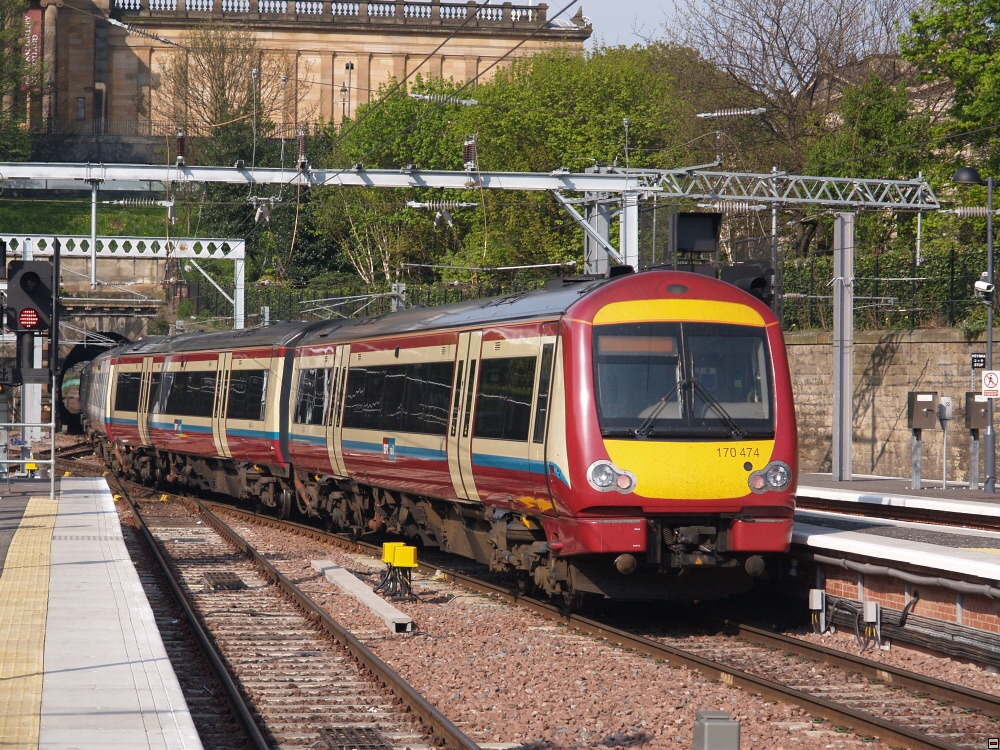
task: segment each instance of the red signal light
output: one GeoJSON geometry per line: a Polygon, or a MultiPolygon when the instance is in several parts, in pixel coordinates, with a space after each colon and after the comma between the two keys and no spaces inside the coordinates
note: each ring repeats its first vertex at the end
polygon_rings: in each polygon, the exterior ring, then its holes
{"type": "Polygon", "coordinates": [[[39,325],[40,319],[38,311],[32,308],[23,308],[18,315],[18,323],[22,329],[34,329],[39,325]]]}

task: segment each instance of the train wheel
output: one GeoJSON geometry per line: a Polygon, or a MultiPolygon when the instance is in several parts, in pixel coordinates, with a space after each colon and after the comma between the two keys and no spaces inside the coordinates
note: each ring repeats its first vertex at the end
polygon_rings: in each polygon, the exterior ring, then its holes
{"type": "Polygon", "coordinates": [[[281,492],[279,510],[279,519],[286,520],[291,517],[293,499],[292,492],[284,488],[281,492]]]}
{"type": "Polygon", "coordinates": [[[584,593],[576,591],[564,591],[559,595],[558,604],[559,608],[566,614],[570,614],[581,609],[584,599],[584,593]]]}
{"type": "Polygon", "coordinates": [[[536,586],[534,580],[529,575],[523,574],[517,574],[515,582],[518,595],[522,595],[527,596],[533,594],[536,590],[536,586]]]}

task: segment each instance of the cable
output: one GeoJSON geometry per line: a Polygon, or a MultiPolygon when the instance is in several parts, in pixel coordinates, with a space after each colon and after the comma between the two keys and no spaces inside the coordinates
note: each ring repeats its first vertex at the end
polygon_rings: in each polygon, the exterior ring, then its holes
{"type": "MultiPolygon", "coordinates": [[[[525,44],[546,26],[540,25],[476,77],[471,79],[454,91],[451,95],[457,95],[471,86],[510,56],[525,44]]],[[[408,132],[417,124],[444,105],[439,103],[427,108],[423,114],[404,128],[402,132],[393,136],[372,148],[361,157],[360,162],[362,163],[370,156],[390,143],[398,139],[403,133],[408,132]]],[[[571,0],[549,19],[556,20],[579,0],[571,0]]],[[[345,167],[327,179],[333,179],[349,170],[345,167]]],[[[331,145],[335,146],[339,144],[347,134],[344,134],[331,145]]],[[[386,97],[383,98],[377,105],[384,101],[386,97]]]]}

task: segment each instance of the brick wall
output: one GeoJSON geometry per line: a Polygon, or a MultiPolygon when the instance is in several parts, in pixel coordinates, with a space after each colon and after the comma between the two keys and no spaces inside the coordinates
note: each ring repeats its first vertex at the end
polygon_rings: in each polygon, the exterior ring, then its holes
{"type": "MultiPolygon", "coordinates": [[[[967,481],[969,477],[969,435],[964,426],[965,392],[979,389],[980,370],[975,372],[975,387],[971,367],[971,353],[986,351],[985,340],[968,343],[957,329],[939,329],[908,332],[857,332],[855,338],[853,405],[853,474],[910,477],[912,432],[907,425],[907,393],[912,390],[933,391],[953,399],[956,414],[948,429],[948,481],[967,481]]],[[[833,365],[832,334],[828,333],[786,333],[800,438],[800,471],[825,473],[831,470],[833,384],[831,374],[833,365]]],[[[927,481],[942,478],[942,430],[923,430],[923,478],[927,481]]],[[[979,482],[984,478],[980,463],[979,482]]]]}

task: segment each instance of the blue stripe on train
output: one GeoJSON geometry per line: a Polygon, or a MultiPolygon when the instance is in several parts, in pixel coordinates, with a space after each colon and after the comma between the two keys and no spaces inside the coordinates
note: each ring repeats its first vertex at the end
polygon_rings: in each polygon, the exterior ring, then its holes
{"type": "MultiPolygon", "coordinates": [[[[447,461],[447,453],[443,450],[399,445],[398,441],[395,445],[395,456],[401,457],[441,461],[447,461]]],[[[383,451],[383,444],[363,441],[343,441],[343,449],[382,455],[383,451]]]]}
{"type": "Polygon", "coordinates": [[[540,461],[533,461],[528,459],[479,453],[472,453],[472,464],[475,466],[544,475],[546,470],[545,463],[540,461]]]}

